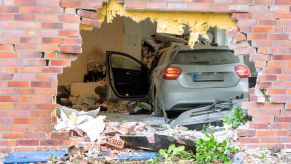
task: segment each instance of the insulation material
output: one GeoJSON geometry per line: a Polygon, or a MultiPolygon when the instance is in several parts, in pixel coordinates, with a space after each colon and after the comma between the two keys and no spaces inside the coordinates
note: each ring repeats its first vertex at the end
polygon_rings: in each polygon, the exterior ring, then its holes
{"type": "Polygon", "coordinates": [[[184,29],[187,25],[190,29],[192,38],[190,39],[191,41],[189,42],[190,46],[194,44],[198,38],[199,34],[205,34],[210,27],[216,27],[222,29],[229,29],[235,26],[235,22],[231,20],[230,14],[226,13],[207,13],[185,12],[161,11],[141,11],[125,10],[123,3],[119,3],[115,0],[109,0],[107,6],[105,3],[102,8],[97,11],[100,21],[103,22],[106,20],[110,24],[117,15],[131,18],[133,20],[136,22],[140,22],[148,18],[153,22],[155,21],[158,22],[157,33],[167,33],[180,35],[184,33],[184,29]]]}
{"type": "Polygon", "coordinates": [[[89,25],[81,24],[80,23],[80,28],[81,30],[85,30],[90,31],[94,29],[94,27],[89,25]]]}
{"type": "Polygon", "coordinates": [[[86,133],[88,137],[89,137],[91,142],[95,141],[100,135],[100,134],[105,128],[105,124],[103,120],[107,117],[105,116],[97,116],[100,110],[100,108],[97,109],[89,112],[78,111],[71,108],[66,107],[62,106],[57,106],[57,111],[59,118],[58,122],[55,127],[55,130],[59,131],[64,129],[69,130],[78,131],[79,129],[86,133]]]}

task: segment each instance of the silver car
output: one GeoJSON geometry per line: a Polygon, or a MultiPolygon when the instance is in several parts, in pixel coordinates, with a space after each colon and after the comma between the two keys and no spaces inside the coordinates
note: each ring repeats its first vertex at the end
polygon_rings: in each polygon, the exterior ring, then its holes
{"type": "Polygon", "coordinates": [[[186,110],[203,105],[207,105],[219,100],[242,99],[247,97],[248,91],[248,77],[250,77],[250,69],[244,64],[243,60],[233,54],[233,52],[226,47],[211,47],[205,46],[203,47],[197,47],[193,49],[177,48],[169,48],[161,53],[154,68],[151,72],[136,59],[129,55],[117,52],[107,52],[107,61],[108,81],[111,85],[109,93],[109,99],[147,100],[151,102],[158,113],[163,110],[167,111],[174,110],[186,110]]]}

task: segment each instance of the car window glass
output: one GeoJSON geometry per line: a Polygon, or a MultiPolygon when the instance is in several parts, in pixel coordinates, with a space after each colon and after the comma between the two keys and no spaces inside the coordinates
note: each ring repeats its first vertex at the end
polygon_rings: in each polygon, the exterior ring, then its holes
{"type": "Polygon", "coordinates": [[[172,62],[173,64],[198,65],[219,65],[226,64],[239,63],[240,61],[238,57],[234,55],[232,51],[228,50],[209,50],[205,49],[205,50],[182,51],[179,52],[173,60],[172,62]]]}
{"type": "Polygon", "coordinates": [[[119,55],[112,55],[111,58],[112,68],[131,69],[129,70],[141,70],[141,65],[135,61],[127,57],[119,55]]]}

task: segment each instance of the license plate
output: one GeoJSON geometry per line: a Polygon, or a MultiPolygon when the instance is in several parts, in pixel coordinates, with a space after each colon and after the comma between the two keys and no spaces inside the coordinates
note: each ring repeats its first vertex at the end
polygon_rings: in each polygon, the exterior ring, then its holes
{"type": "Polygon", "coordinates": [[[193,74],[193,81],[195,82],[199,80],[199,75],[197,74],[193,74]]]}

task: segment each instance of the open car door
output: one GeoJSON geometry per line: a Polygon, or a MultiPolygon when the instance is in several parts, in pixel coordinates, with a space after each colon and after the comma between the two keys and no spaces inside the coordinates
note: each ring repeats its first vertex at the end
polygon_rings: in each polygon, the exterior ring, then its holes
{"type": "Polygon", "coordinates": [[[147,68],[141,62],[129,55],[122,53],[118,52],[106,51],[107,61],[107,79],[110,85],[108,92],[108,98],[111,99],[116,99],[116,100],[120,99],[141,100],[148,100],[149,86],[149,72],[147,68]]]}

